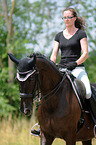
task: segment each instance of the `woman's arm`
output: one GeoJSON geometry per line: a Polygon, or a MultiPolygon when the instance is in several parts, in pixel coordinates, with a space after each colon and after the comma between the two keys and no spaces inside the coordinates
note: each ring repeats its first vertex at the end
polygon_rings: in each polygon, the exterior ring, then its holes
{"type": "Polygon", "coordinates": [[[50,56],[50,60],[54,62],[55,64],[57,56],[59,48],[59,42],[55,41],[54,42],[54,46],[51,57],[50,56]]]}
{"type": "Polygon", "coordinates": [[[83,63],[84,61],[85,63],[85,61],[88,57],[88,49],[87,38],[84,38],[80,40],[81,47],[82,51],[82,54],[80,58],[76,61],[77,65],[79,65],[83,63]]]}

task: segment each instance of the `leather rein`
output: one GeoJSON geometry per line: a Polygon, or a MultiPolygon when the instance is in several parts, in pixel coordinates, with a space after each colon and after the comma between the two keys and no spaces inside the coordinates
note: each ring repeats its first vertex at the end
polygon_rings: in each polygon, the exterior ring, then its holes
{"type": "Polygon", "coordinates": [[[64,75],[62,79],[59,83],[60,84],[56,84],[58,85],[53,89],[51,90],[53,91],[51,91],[47,94],[41,97],[38,95],[40,94],[39,89],[40,84],[39,77],[39,73],[36,66],[35,65],[33,72],[32,69],[30,74],[30,71],[26,72],[24,72],[22,73],[17,70],[17,80],[24,82],[25,81],[32,75],[35,74],[35,85],[32,93],[21,93],[20,91],[20,98],[36,98],[37,95],[38,97],[41,101],[42,99],[48,97],[44,102],[40,103],[39,103],[38,107],[39,106],[45,103],[46,102],[56,94],[60,88],[62,84],[66,77],[66,75],[64,75]],[[20,74],[27,74],[26,78],[22,79],[20,78],[20,74]],[[38,91],[38,92],[36,95],[36,91],[38,91]]]}

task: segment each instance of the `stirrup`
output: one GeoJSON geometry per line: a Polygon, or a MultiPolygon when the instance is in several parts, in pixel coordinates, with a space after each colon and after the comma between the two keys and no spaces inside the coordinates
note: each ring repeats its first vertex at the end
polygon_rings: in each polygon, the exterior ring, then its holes
{"type": "Polygon", "coordinates": [[[40,127],[40,126],[37,122],[31,129],[30,134],[35,136],[40,137],[41,133],[40,128],[37,130],[33,129],[35,126],[39,126],[40,127]]]}
{"type": "Polygon", "coordinates": [[[95,138],[96,138],[96,125],[95,123],[93,130],[95,138]]]}

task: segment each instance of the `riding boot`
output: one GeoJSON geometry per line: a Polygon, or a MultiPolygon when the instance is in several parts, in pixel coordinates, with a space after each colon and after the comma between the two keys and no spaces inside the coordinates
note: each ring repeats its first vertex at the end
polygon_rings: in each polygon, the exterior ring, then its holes
{"type": "Polygon", "coordinates": [[[88,108],[92,119],[94,124],[93,132],[96,139],[96,101],[95,96],[91,96],[91,98],[87,99],[86,98],[87,102],[88,108]]]}
{"type": "Polygon", "coordinates": [[[85,100],[87,100],[87,105],[91,116],[95,126],[96,124],[96,100],[92,95],[91,98],[85,100]]]}

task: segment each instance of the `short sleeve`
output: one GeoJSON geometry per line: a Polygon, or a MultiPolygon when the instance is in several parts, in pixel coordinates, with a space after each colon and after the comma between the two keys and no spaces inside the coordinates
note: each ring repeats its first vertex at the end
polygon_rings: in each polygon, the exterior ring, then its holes
{"type": "Polygon", "coordinates": [[[60,31],[57,35],[56,33],[55,40],[55,41],[59,42],[60,41],[60,37],[61,33],[60,31]]]}
{"type": "Polygon", "coordinates": [[[80,30],[79,33],[79,39],[81,40],[83,38],[87,38],[87,36],[85,32],[86,31],[80,30]]]}

